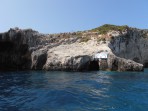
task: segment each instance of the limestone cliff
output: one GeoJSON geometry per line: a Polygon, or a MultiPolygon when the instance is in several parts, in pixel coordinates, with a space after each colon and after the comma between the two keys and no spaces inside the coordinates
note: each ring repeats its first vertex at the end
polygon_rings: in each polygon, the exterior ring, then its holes
{"type": "Polygon", "coordinates": [[[143,65],[147,66],[148,61],[147,57],[148,49],[147,50],[148,44],[148,30],[142,30],[133,28],[125,27],[113,27],[110,29],[107,25],[107,30],[104,31],[103,27],[90,30],[86,31],[69,33],[49,34],[42,34],[38,32],[31,29],[27,29],[23,30],[18,28],[11,29],[7,32],[3,33],[0,33],[0,70],[43,70],[41,69],[48,70],[68,70],[73,71],[94,70],[99,69],[98,62],[94,61],[93,57],[97,52],[104,51],[109,51],[108,64],[108,70],[131,71],[139,71],[143,70],[143,65]]]}
{"type": "Polygon", "coordinates": [[[114,54],[117,56],[127,59],[129,59],[139,63],[144,64],[145,68],[146,67],[148,66],[148,30],[142,30],[134,28],[130,28],[123,34],[121,33],[120,35],[118,32],[118,36],[113,36],[113,37],[109,45],[109,46],[114,54]]]}

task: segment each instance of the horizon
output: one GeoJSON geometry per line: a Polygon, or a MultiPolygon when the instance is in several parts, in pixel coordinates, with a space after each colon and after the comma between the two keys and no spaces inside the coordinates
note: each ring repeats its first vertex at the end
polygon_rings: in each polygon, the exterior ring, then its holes
{"type": "Polygon", "coordinates": [[[0,21],[1,26],[0,28],[0,32],[4,32],[10,30],[8,29],[18,27],[21,29],[26,29],[30,28],[37,31],[41,33],[57,33],[72,32],[89,30],[95,28],[96,28],[105,24],[122,25],[127,25],[130,27],[132,27],[140,29],[148,29],[148,25],[145,23],[148,23],[148,15],[146,15],[148,9],[147,5],[148,1],[144,0],[131,1],[125,0],[124,1],[118,0],[114,0],[110,1],[106,0],[92,0],[94,1],[88,0],[70,0],[72,1],[65,0],[59,1],[61,0],[37,0],[39,1],[31,0],[21,0],[23,1],[15,0],[11,1],[7,0],[3,1],[1,1],[2,6],[0,8],[1,16],[2,14],[0,21]]]}

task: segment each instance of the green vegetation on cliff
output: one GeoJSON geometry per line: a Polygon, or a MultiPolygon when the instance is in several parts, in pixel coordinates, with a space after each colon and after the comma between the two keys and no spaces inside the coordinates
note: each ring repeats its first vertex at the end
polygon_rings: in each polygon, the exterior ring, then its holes
{"type": "Polygon", "coordinates": [[[123,31],[129,28],[128,27],[127,25],[122,26],[118,26],[109,24],[104,24],[106,25],[103,25],[97,28],[90,30],[91,31],[99,32],[99,34],[105,34],[109,31],[112,30],[119,31],[123,31]]]}
{"type": "Polygon", "coordinates": [[[129,27],[125,25],[123,26],[119,26],[107,24],[106,24],[104,25],[103,25],[97,28],[95,28],[91,30],[82,31],[72,32],[63,33],[51,34],[48,35],[49,37],[50,42],[52,43],[56,42],[56,43],[60,42],[59,43],[63,42],[67,43],[76,42],[78,40],[80,42],[87,42],[93,38],[97,39],[98,42],[102,41],[105,42],[106,40],[110,40],[111,36],[107,35],[107,32],[114,30],[112,31],[124,31],[129,28],[129,27]]]}
{"type": "Polygon", "coordinates": [[[80,42],[87,42],[92,38],[87,36],[82,38],[81,37],[80,42]]]}

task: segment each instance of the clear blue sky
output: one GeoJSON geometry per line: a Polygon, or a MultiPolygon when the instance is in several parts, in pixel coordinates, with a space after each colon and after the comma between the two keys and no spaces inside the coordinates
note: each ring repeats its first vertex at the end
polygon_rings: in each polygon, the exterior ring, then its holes
{"type": "Polygon", "coordinates": [[[70,32],[73,31],[85,30],[94,28],[104,24],[126,25],[139,28],[148,28],[148,0],[0,0],[0,32],[6,31],[10,28],[16,27],[23,28],[31,28],[40,32],[45,33],[70,32]]]}

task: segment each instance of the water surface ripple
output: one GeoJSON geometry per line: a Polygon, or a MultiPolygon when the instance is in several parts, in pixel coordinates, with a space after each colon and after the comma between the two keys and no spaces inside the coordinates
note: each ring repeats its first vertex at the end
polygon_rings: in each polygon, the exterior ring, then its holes
{"type": "Polygon", "coordinates": [[[51,72],[38,71],[22,72],[0,72],[0,111],[147,111],[148,109],[148,68],[143,72],[107,72],[103,71],[93,72],[55,72],[57,71],[51,72]]]}

